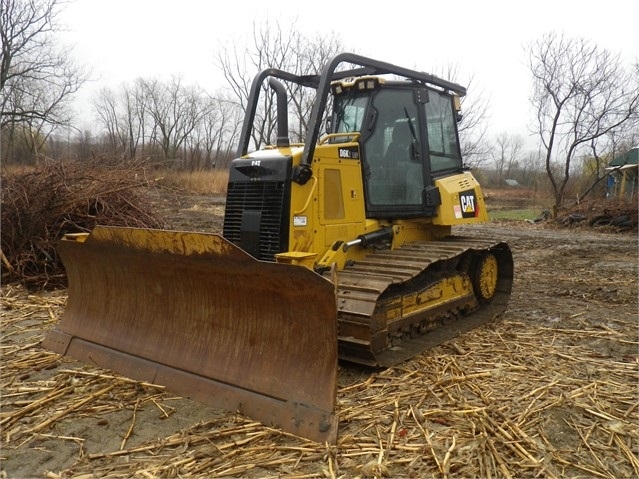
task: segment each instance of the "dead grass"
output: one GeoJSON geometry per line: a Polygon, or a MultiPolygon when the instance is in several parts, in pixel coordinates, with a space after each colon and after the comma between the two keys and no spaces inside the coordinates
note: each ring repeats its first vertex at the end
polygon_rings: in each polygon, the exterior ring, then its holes
{"type": "Polygon", "coordinates": [[[523,187],[505,187],[503,188],[483,188],[484,195],[488,198],[500,199],[504,200],[511,199],[527,199],[533,201],[539,198],[539,194],[534,189],[523,187]]]}
{"type": "Polygon", "coordinates": [[[3,163],[1,171],[2,175],[9,174],[20,174],[29,173],[34,171],[36,167],[31,165],[23,165],[9,164],[3,163]]]}
{"type": "Polygon", "coordinates": [[[189,194],[212,195],[226,195],[227,184],[228,180],[228,170],[205,170],[192,172],[188,171],[181,171],[167,170],[160,173],[161,178],[158,183],[168,188],[188,192],[189,194]]]}

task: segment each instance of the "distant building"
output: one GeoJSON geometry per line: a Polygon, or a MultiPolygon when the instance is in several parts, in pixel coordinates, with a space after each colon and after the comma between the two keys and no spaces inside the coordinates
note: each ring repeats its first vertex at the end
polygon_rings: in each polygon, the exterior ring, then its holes
{"type": "Polygon", "coordinates": [[[630,199],[637,195],[638,187],[638,178],[639,146],[636,146],[625,153],[616,157],[611,161],[606,169],[608,171],[607,186],[607,198],[623,198],[630,199]]]}

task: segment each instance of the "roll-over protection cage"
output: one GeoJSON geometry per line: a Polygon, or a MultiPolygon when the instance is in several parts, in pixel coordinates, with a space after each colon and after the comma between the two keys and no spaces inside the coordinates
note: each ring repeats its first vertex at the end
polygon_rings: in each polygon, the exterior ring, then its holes
{"type": "MultiPolygon", "coordinates": [[[[351,53],[342,53],[333,57],[325,66],[320,74],[308,75],[298,75],[275,68],[270,68],[260,71],[253,80],[247,104],[247,109],[243,123],[237,155],[241,157],[247,154],[259,99],[260,91],[264,81],[270,77],[277,78],[317,90],[316,96],[309,121],[309,125],[301,161],[293,170],[292,180],[300,184],[304,184],[310,179],[312,159],[319,135],[323,114],[326,107],[332,82],[340,79],[370,75],[381,75],[388,74],[400,76],[418,83],[434,85],[440,88],[454,92],[460,97],[466,95],[466,89],[462,86],[425,72],[420,72],[351,53]],[[355,65],[355,68],[336,71],[342,63],[355,65]]],[[[286,120],[281,116],[286,114],[286,110],[278,107],[278,125],[287,125],[286,120]]],[[[282,133],[280,129],[278,136],[282,133]]]]}

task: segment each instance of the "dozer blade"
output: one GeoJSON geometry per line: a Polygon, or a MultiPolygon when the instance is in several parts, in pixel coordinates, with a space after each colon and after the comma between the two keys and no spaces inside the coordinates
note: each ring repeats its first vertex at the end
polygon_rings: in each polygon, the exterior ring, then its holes
{"type": "Polygon", "coordinates": [[[45,348],[138,380],[163,385],[173,392],[213,406],[242,413],[266,424],[318,442],[336,442],[337,418],[334,412],[337,374],[337,330],[335,289],[332,283],[304,267],[258,261],[220,236],[213,234],[122,228],[97,227],[84,241],[62,240],[58,248],[70,282],[67,308],[57,328],[48,334],[43,343],[45,348]]]}

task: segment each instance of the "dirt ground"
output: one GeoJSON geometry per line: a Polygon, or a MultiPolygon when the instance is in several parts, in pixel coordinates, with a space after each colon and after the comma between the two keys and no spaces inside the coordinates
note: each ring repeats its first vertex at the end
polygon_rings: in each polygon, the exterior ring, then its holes
{"type": "MultiPolygon", "coordinates": [[[[515,263],[515,279],[509,308],[501,317],[390,370],[374,372],[340,365],[337,410],[340,420],[338,445],[319,445],[275,430],[234,413],[224,412],[165,392],[161,387],[138,383],[41,349],[40,342],[63,314],[66,290],[31,295],[16,285],[2,285],[1,442],[1,478],[172,477],[580,477],[639,477],[639,444],[637,232],[614,233],[609,230],[516,222],[493,222],[484,226],[457,228],[456,234],[500,237],[511,245],[515,263]]],[[[175,229],[220,231],[223,203],[217,198],[183,196],[158,198],[158,207],[165,208],[175,229]]]]}

